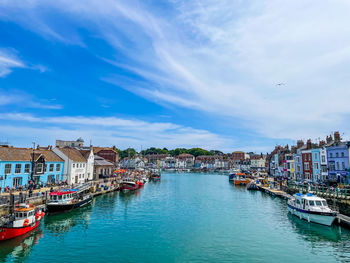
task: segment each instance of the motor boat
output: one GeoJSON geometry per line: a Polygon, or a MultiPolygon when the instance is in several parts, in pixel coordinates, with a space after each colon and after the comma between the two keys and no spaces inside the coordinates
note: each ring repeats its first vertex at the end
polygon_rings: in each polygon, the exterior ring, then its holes
{"type": "Polygon", "coordinates": [[[322,225],[331,226],[335,219],[337,215],[337,213],[328,207],[326,200],[313,194],[309,193],[305,195],[301,194],[302,193],[298,193],[288,200],[288,211],[292,214],[300,218],[309,222],[317,223],[322,225]]]}

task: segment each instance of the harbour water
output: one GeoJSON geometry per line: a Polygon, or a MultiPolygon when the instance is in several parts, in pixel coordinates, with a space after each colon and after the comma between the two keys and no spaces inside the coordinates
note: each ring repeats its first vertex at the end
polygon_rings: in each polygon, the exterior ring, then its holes
{"type": "Polygon", "coordinates": [[[98,197],[87,207],[68,213],[45,217],[38,230],[25,237],[0,243],[0,260],[6,262],[159,262],[309,262],[350,262],[350,231],[337,226],[331,228],[307,223],[288,214],[285,201],[270,196],[260,192],[248,191],[242,187],[236,187],[228,182],[227,176],[212,174],[163,174],[160,182],[148,182],[143,189],[133,194],[113,193],[98,197]]]}

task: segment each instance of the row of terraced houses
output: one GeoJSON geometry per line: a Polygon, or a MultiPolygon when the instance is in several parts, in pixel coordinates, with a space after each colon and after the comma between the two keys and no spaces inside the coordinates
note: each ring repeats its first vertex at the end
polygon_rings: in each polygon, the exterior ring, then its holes
{"type": "Polygon", "coordinates": [[[0,145],[0,187],[2,192],[7,187],[11,189],[25,187],[32,181],[36,184],[43,185],[52,185],[64,182],[68,184],[78,184],[104,176],[111,175],[119,161],[119,154],[111,148],[107,147],[100,147],[84,146],[84,141],[80,138],[75,141],[66,141],[56,140],[56,147],[49,146],[45,147],[21,148],[4,145],[0,145]]]}
{"type": "Polygon", "coordinates": [[[267,156],[268,164],[268,168],[270,175],[277,177],[282,177],[298,181],[302,181],[304,180],[312,182],[332,184],[333,183],[350,183],[350,169],[349,165],[350,149],[350,141],[342,141],[342,140],[339,132],[334,132],[334,134],[326,137],[326,140],[322,140],[317,143],[313,143],[310,139],[305,142],[299,139],[296,145],[289,148],[289,146],[276,146],[274,150],[267,156]]]}
{"type": "Polygon", "coordinates": [[[124,158],[121,162],[121,167],[138,168],[151,167],[160,168],[166,170],[176,169],[205,170],[228,170],[234,168],[244,171],[248,171],[252,170],[257,171],[266,171],[266,155],[262,154],[246,153],[240,151],[236,151],[231,154],[209,155],[195,156],[190,154],[184,153],[177,156],[172,156],[168,154],[149,154],[143,157],[141,156],[136,156],[132,158],[124,158]]]}

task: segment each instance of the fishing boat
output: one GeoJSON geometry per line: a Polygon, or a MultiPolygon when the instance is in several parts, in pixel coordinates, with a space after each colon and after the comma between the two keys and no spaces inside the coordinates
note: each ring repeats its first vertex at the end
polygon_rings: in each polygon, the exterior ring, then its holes
{"type": "Polygon", "coordinates": [[[234,173],[229,176],[229,181],[235,182],[233,183],[236,185],[247,185],[250,181],[251,180],[247,179],[245,173],[234,173]]]}
{"type": "Polygon", "coordinates": [[[54,191],[49,194],[50,198],[47,204],[47,211],[50,213],[66,212],[78,208],[82,207],[92,202],[92,197],[90,194],[90,184],[85,184],[76,189],[66,189],[59,191],[54,191]]]}
{"type": "Polygon", "coordinates": [[[309,193],[305,195],[301,194],[302,193],[298,193],[288,200],[288,211],[292,214],[300,218],[309,222],[317,223],[322,225],[331,226],[335,219],[337,215],[337,213],[328,207],[326,200],[324,199],[309,193]]]}
{"type": "Polygon", "coordinates": [[[124,192],[134,191],[138,189],[140,187],[139,184],[136,183],[135,180],[134,180],[130,178],[126,178],[124,179],[123,179],[120,185],[120,190],[124,192]]]}
{"type": "Polygon", "coordinates": [[[13,213],[11,213],[9,217],[3,218],[0,227],[0,241],[11,239],[25,234],[33,230],[38,227],[40,220],[46,215],[41,210],[37,210],[34,206],[26,204],[19,204],[14,208],[13,213]]]}

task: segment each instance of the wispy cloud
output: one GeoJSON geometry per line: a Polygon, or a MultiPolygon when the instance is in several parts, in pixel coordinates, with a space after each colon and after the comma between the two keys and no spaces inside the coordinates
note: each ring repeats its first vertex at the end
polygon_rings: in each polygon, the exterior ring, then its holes
{"type": "Polygon", "coordinates": [[[0,49],[0,77],[4,77],[11,73],[12,69],[15,68],[24,68],[25,66],[23,62],[15,55],[15,53],[5,49],[0,49]]]}
{"type": "Polygon", "coordinates": [[[141,146],[146,147],[156,146],[173,148],[178,147],[202,147],[208,149],[222,149],[230,152],[234,142],[230,139],[226,138],[205,130],[188,127],[167,122],[148,122],[136,119],[125,119],[114,117],[83,117],[79,116],[59,117],[40,117],[22,113],[9,113],[0,115],[0,119],[2,123],[2,136],[9,138],[15,139],[17,143],[31,142],[34,138],[39,144],[52,144],[57,139],[69,139],[81,137],[91,141],[96,145],[118,145],[118,147],[125,148],[131,146],[137,148],[141,146]],[[14,138],[14,134],[18,134],[18,138],[14,138]]]}
{"type": "Polygon", "coordinates": [[[0,106],[15,105],[16,105],[20,108],[27,108],[46,109],[50,109],[55,110],[64,108],[62,106],[62,105],[50,102],[46,100],[38,99],[27,93],[15,91],[5,91],[1,89],[0,90],[0,106]]]}
{"type": "MultiPolygon", "coordinates": [[[[326,134],[331,129],[350,129],[349,120],[350,108],[348,103],[350,96],[348,67],[350,67],[350,27],[345,26],[350,23],[350,3],[346,0],[297,0],[293,1],[273,0],[254,0],[250,1],[218,0],[191,1],[185,0],[170,1],[164,4],[167,8],[161,9],[157,6],[158,1],[78,1],[65,0],[50,2],[41,0],[33,1],[13,1],[3,1],[1,5],[7,8],[6,19],[11,20],[11,8],[16,7],[17,14],[31,14],[43,30],[35,31],[41,34],[55,36],[58,41],[65,42],[64,33],[59,28],[54,27],[43,13],[42,5],[47,7],[46,12],[57,12],[66,17],[70,23],[77,27],[84,27],[103,39],[122,56],[104,58],[105,61],[119,68],[123,68],[141,77],[137,82],[132,78],[116,76],[113,71],[102,79],[158,103],[171,104],[238,120],[233,125],[243,127],[270,138],[283,138],[296,139],[301,136],[317,137],[321,134],[326,134]],[[284,82],[285,86],[276,86],[280,82],[284,82]]],[[[73,39],[81,39],[74,30],[73,39]]],[[[19,21],[18,17],[12,19],[19,21]]]]}

